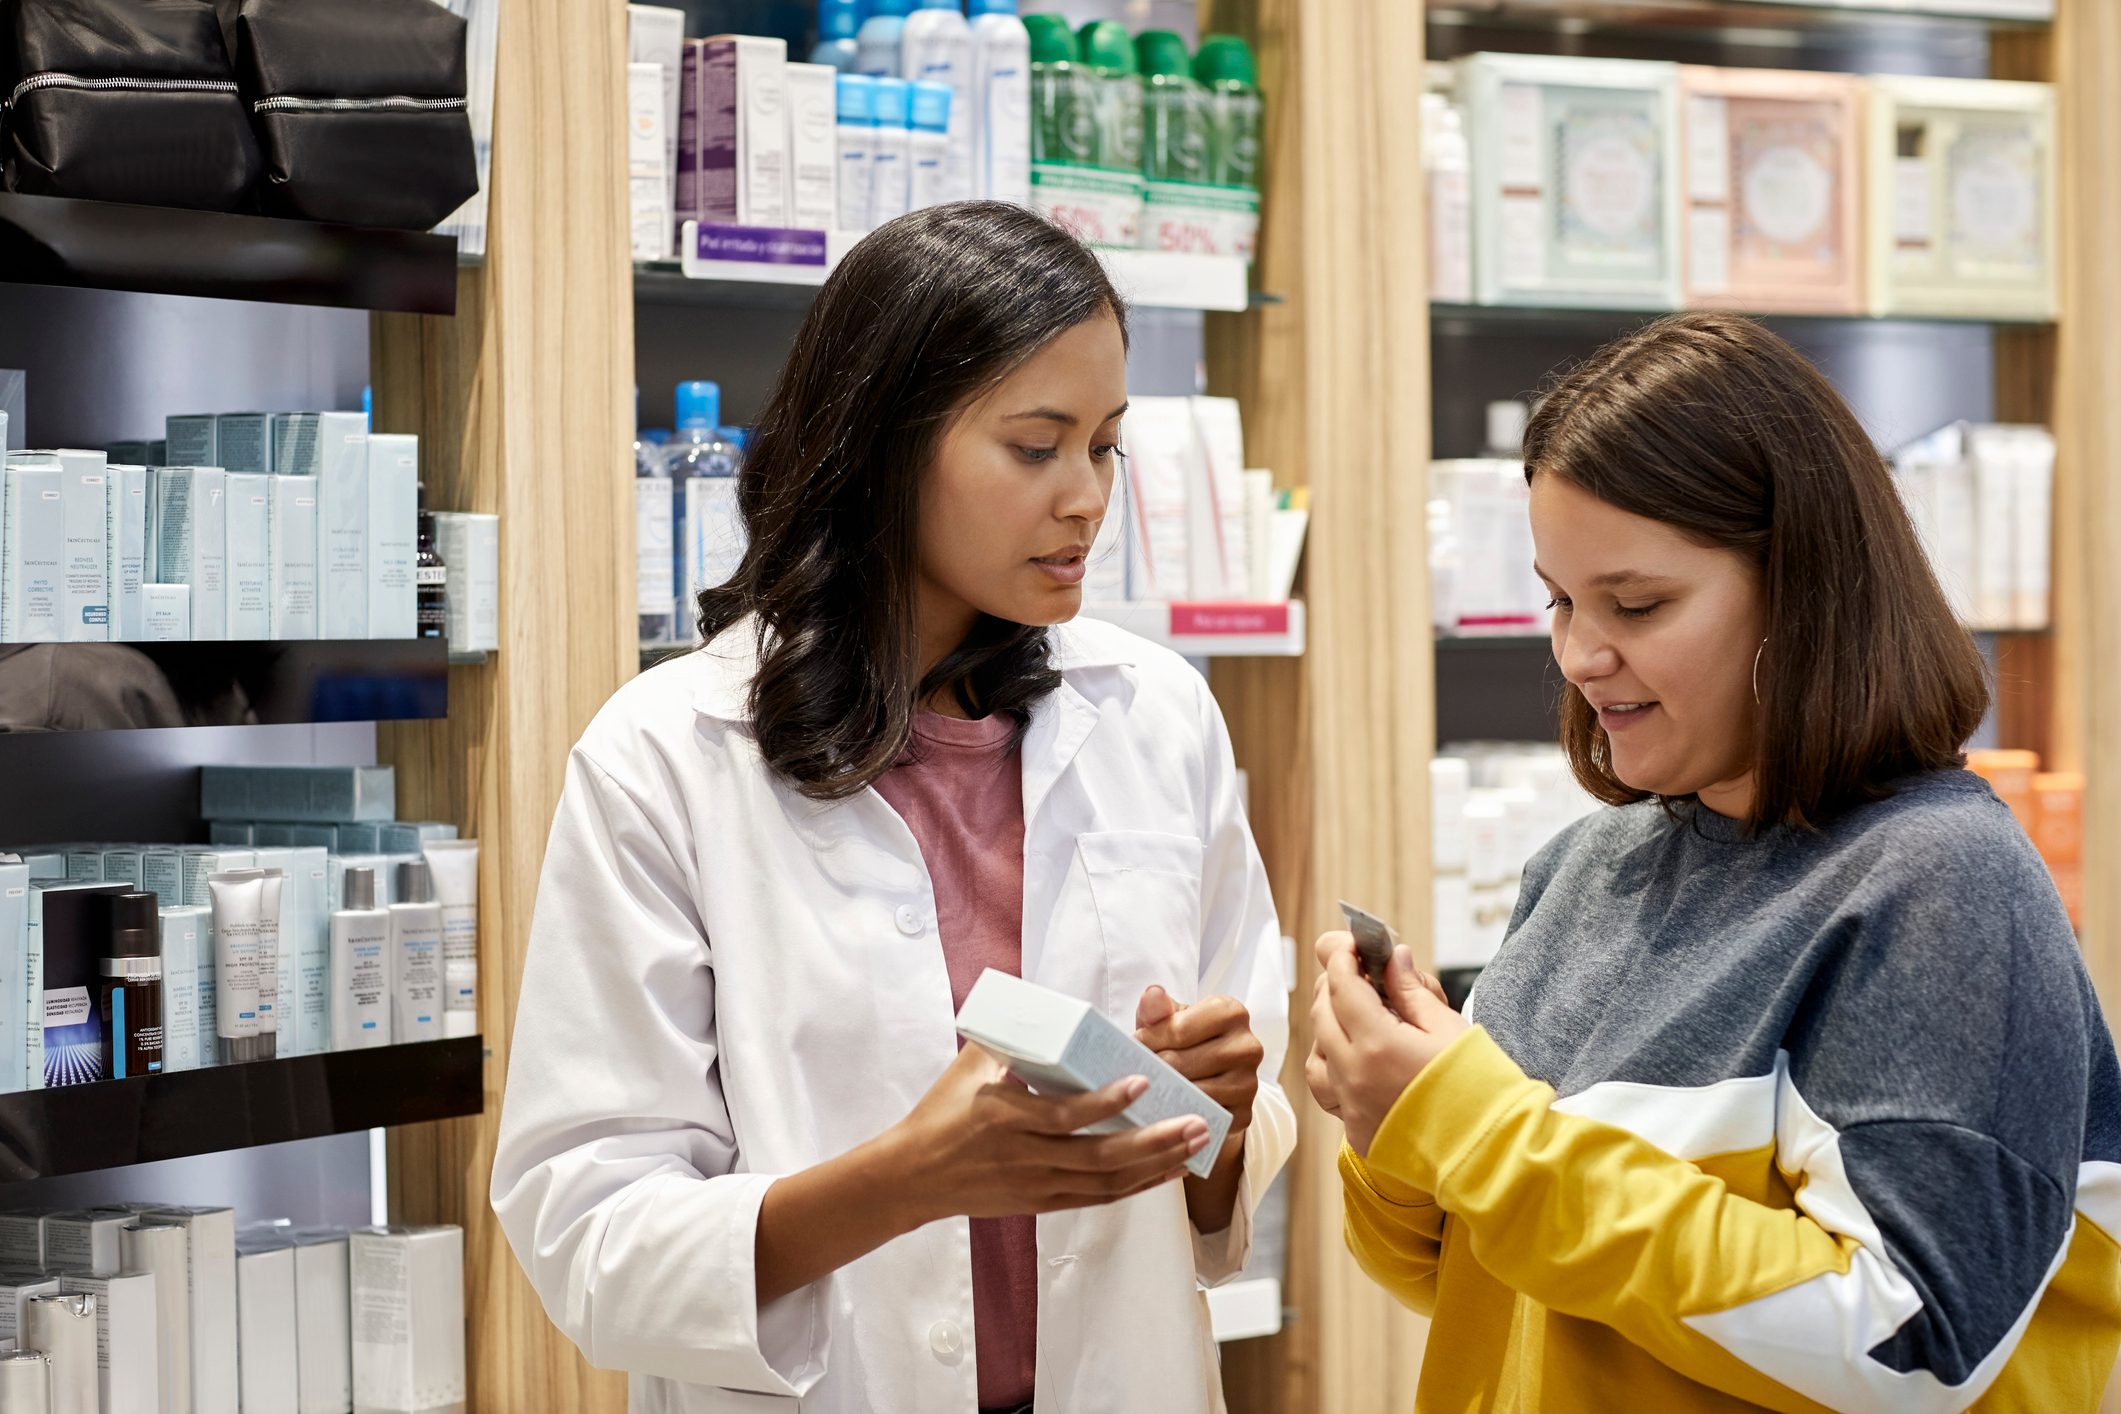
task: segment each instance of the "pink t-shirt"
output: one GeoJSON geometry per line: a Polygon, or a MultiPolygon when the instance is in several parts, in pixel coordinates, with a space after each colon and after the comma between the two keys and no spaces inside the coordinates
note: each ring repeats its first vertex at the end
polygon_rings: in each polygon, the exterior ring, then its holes
{"type": "MultiPolygon", "coordinates": [[[[878,780],[875,786],[914,834],[932,879],[941,942],[955,1007],[961,1006],[981,972],[989,967],[1021,975],[1024,818],[1019,754],[1011,746],[1016,724],[1004,715],[972,722],[921,712],[909,757],[878,780]]],[[[972,1220],[971,1236],[978,1402],[982,1408],[1010,1407],[1031,1401],[1034,1387],[1037,1300],[1035,1217],[972,1220]]]]}

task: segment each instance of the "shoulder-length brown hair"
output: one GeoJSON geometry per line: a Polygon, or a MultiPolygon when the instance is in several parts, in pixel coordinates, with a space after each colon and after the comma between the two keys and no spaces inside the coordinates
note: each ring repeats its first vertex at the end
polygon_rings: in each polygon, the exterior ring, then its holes
{"type": "MultiPolygon", "coordinates": [[[[1559,380],[1531,420],[1524,442],[1526,479],[1556,475],[1622,510],[1674,526],[1700,543],[1738,551],[1759,567],[1767,633],[1759,658],[1752,830],[1782,824],[1815,829],[1856,803],[1885,797],[1897,778],[1963,765],[1962,747],[1988,709],[1985,666],[1969,634],[1956,620],[1917,539],[1885,461],[1833,386],[1789,344],[1750,319],[1700,312],[1667,317],[1616,341],[1559,380]]],[[[1561,709],[1561,740],[1578,780],[1598,799],[1617,805],[1651,798],[1614,775],[1607,738],[1581,691],[1569,685],[1561,709]]]]}

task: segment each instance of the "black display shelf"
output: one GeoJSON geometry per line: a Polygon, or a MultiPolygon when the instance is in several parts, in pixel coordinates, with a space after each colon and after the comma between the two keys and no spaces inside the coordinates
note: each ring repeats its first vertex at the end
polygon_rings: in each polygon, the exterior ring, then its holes
{"type": "Polygon", "coordinates": [[[2043,30],[2052,26],[2053,0],[1977,0],[1969,4],[1948,0],[1886,0],[1885,4],[1830,0],[1427,0],[1429,23],[1439,26],[1563,33],[1577,38],[1611,32],[1756,41],[1765,34],[1819,43],[1856,42],[2043,30]]]}
{"type": "Polygon", "coordinates": [[[0,1184],[478,1114],[484,1100],[484,1038],[474,1036],[0,1095],[0,1184]]]}
{"type": "Polygon", "coordinates": [[[447,716],[449,662],[446,641],[438,639],[33,644],[0,644],[0,732],[82,732],[200,726],[430,719],[447,716]]]}
{"type": "Polygon", "coordinates": [[[255,216],[0,193],[0,282],[45,285],[441,315],[454,314],[457,276],[455,238],[425,233],[345,227],[255,216]]]}

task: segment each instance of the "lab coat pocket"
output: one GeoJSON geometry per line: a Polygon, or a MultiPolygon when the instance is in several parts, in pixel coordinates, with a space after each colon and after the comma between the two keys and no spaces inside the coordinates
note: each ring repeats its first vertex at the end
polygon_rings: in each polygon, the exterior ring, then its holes
{"type": "Polygon", "coordinates": [[[1195,1000],[1199,967],[1204,847],[1195,837],[1143,831],[1117,831],[1079,836],[1077,846],[1098,919],[1105,959],[1103,1011],[1131,1031],[1140,996],[1150,984],[1160,985],[1182,1002],[1195,1000]]]}

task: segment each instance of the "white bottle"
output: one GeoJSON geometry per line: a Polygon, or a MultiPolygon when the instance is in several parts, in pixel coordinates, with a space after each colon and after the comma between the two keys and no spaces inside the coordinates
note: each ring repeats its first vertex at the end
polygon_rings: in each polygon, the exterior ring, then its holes
{"type": "Polygon", "coordinates": [[[442,1036],[442,1000],[440,966],[442,922],[429,868],[424,860],[402,862],[397,866],[396,891],[397,901],[390,906],[392,983],[392,1040],[398,1044],[438,1039],[442,1036]]]}
{"type": "Polygon", "coordinates": [[[909,128],[910,85],[902,79],[885,78],[876,80],[876,117],[875,140],[871,165],[872,185],[869,215],[872,229],[910,211],[911,135],[909,128]]]}
{"type": "Polygon", "coordinates": [[[918,0],[918,8],[904,21],[901,76],[911,82],[939,83],[950,89],[947,159],[940,201],[967,200],[973,195],[973,127],[975,114],[972,35],[958,0],[918,0]]]}
{"type": "Polygon", "coordinates": [[[875,80],[861,75],[841,74],[836,83],[836,139],[838,155],[838,207],[835,224],[841,231],[864,232],[871,228],[870,205],[872,186],[871,166],[875,145],[875,80]]]}
{"type": "Polygon", "coordinates": [[[946,84],[917,80],[912,86],[912,112],[910,209],[917,210],[949,201],[949,123],[952,106],[952,91],[946,84]]]}
{"type": "Polygon", "coordinates": [[[329,917],[330,1048],[334,1050],[368,1049],[392,1043],[392,996],[391,973],[392,914],[375,903],[375,871],[369,867],[349,867],[345,872],[343,906],[329,917]]]}
{"type": "Polygon", "coordinates": [[[1423,98],[1424,149],[1429,198],[1431,298],[1437,302],[1467,304],[1473,299],[1473,259],[1470,151],[1461,110],[1437,93],[1423,98]]]}
{"type": "Polygon", "coordinates": [[[1030,44],[1026,27],[1017,15],[1017,0],[970,0],[973,53],[973,144],[974,194],[978,197],[1028,206],[1030,202],[1030,44]]]}

